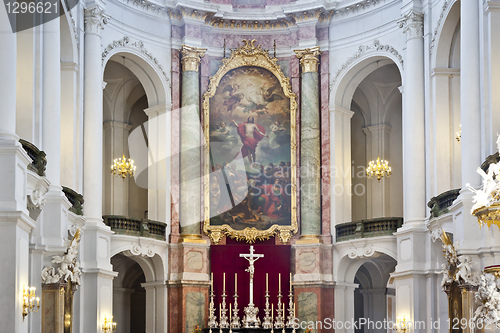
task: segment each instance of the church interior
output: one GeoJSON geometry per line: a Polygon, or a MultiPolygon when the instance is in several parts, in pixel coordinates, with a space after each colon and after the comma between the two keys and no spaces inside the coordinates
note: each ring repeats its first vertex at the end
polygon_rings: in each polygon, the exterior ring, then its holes
{"type": "Polygon", "coordinates": [[[214,332],[459,333],[492,332],[500,328],[500,57],[500,0],[100,0],[22,1],[5,0],[0,14],[0,331],[7,333],[189,333],[214,332]]]}

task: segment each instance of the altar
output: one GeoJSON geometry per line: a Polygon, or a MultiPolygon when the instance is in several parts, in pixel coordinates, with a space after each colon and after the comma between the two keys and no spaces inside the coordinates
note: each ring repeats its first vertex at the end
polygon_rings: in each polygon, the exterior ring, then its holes
{"type": "MultiPolygon", "coordinates": [[[[225,331],[238,332],[293,332],[293,325],[295,317],[295,306],[292,283],[292,278],[288,265],[284,264],[281,271],[279,263],[289,261],[276,258],[277,251],[275,247],[270,244],[258,247],[263,253],[256,251],[254,246],[242,245],[230,246],[231,250],[225,248],[223,259],[217,257],[220,246],[214,248],[212,261],[214,264],[211,279],[208,325],[207,332],[225,331]]],[[[289,248],[284,246],[281,250],[283,258],[289,258],[289,248]]]]}

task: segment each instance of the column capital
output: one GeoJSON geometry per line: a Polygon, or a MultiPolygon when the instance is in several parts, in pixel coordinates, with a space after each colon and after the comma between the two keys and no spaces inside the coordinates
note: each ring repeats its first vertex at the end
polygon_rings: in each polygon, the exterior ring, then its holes
{"type": "Polygon", "coordinates": [[[405,14],[401,19],[397,21],[399,28],[403,28],[403,31],[406,35],[407,40],[418,38],[423,38],[423,14],[414,10],[410,10],[409,12],[405,14]]]}
{"type": "Polygon", "coordinates": [[[85,9],[84,14],[85,32],[90,33],[99,34],[102,29],[103,29],[105,24],[107,24],[108,20],[108,16],[104,14],[104,8],[96,4],[92,6],[85,9]]]}
{"type": "Polygon", "coordinates": [[[205,53],[208,50],[205,48],[200,48],[184,45],[182,45],[181,51],[181,55],[182,71],[199,71],[199,66],[201,62],[201,58],[204,57],[205,53]]]}
{"type": "Polygon", "coordinates": [[[319,46],[311,48],[293,50],[300,61],[301,68],[303,73],[308,72],[318,72],[319,56],[322,52],[319,50],[319,46]]]}

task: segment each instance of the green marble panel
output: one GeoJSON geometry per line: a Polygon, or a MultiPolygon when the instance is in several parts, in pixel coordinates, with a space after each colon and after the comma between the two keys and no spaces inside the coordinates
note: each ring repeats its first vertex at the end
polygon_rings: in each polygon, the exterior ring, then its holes
{"type": "Polygon", "coordinates": [[[321,153],[320,130],[319,78],[318,72],[307,72],[302,74],[301,95],[301,148],[300,177],[301,209],[301,235],[319,235],[321,231],[321,153]]]}
{"type": "Polygon", "coordinates": [[[186,71],[182,73],[181,100],[181,111],[180,116],[181,120],[180,137],[181,154],[180,161],[180,225],[182,234],[200,234],[201,200],[201,149],[200,145],[201,133],[200,111],[199,104],[199,73],[194,71],[186,71]]]}
{"type": "Polygon", "coordinates": [[[204,324],[205,320],[205,298],[202,292],[188,292],[186,295],[186,323],[185,332],[189,333],[193,332],[194,328],[198,325],[202,328],[204,324]]]}

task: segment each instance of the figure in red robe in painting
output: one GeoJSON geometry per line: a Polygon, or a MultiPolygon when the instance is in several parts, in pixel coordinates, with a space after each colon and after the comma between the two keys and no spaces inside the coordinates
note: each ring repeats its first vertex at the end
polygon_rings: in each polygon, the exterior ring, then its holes
{"type": "Polygon", "coordinates": [[[264,137],[268,137],[265,133],[265,129],[260,125],[255,123],[254,117],[250,116],[245,123],[237,124],[233,119],[233,123],[237,126],[237,132],[241,139],[243,146],[241,149],[242,157],[244,158],[248,155],[250,163],[255,163],[256,160],[255,155],[255,151],[258,144],[264,137]]]}
{"type": "Polygon", "coordinates": [[[279,179],[275,180],[274,184],[263,185],[260,187],[262,192],[258,200],[258,212],[262,213],[271,218],[278,218],[283,213],[287,211],[287,202],[284,191],[279,179]]]}

